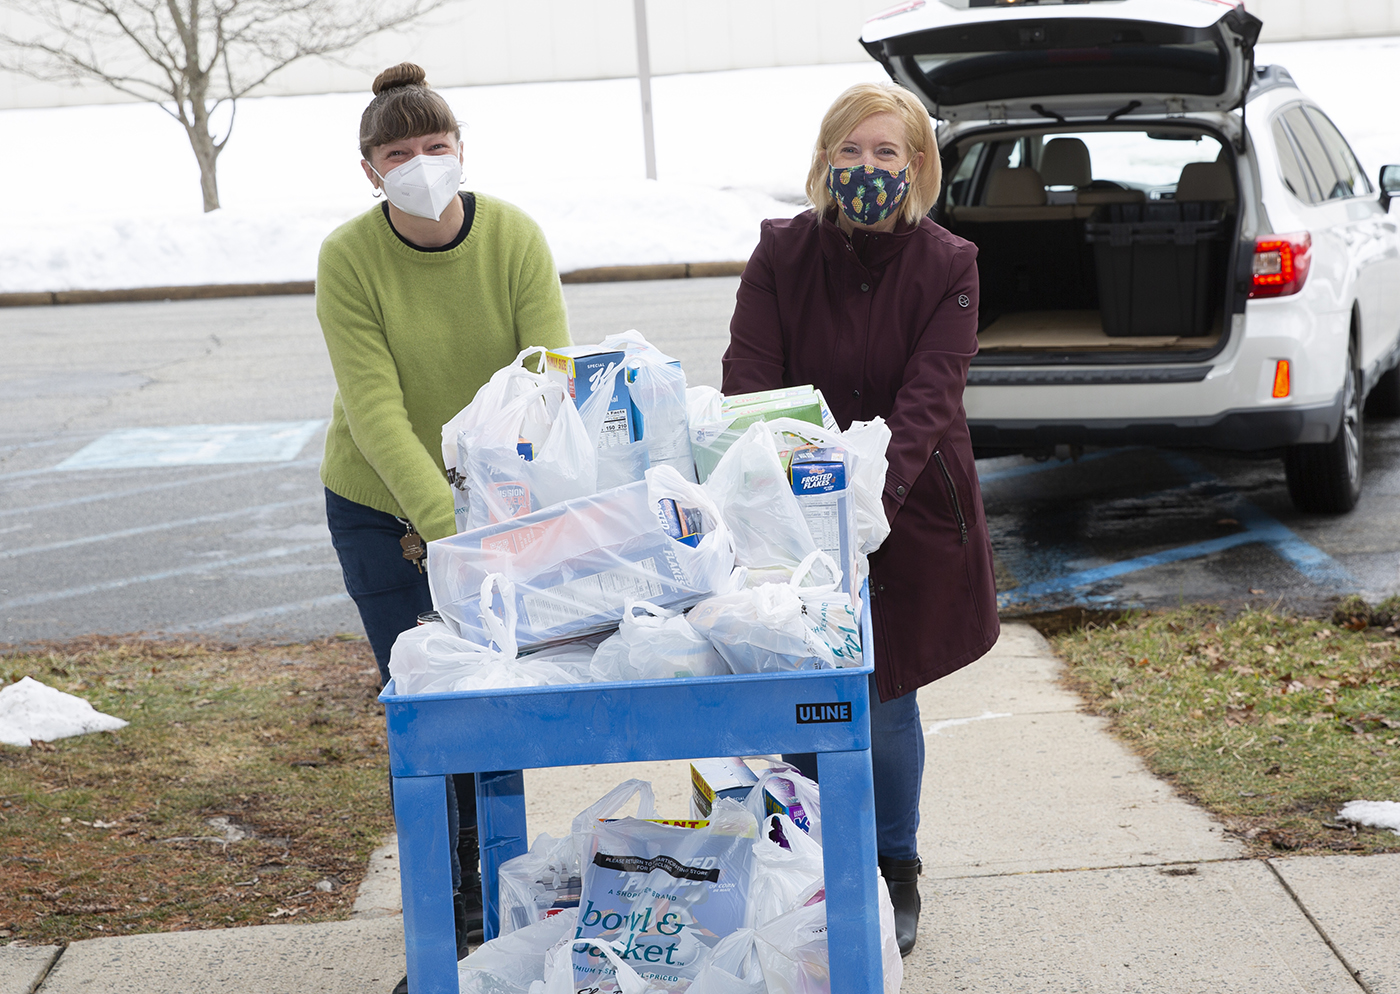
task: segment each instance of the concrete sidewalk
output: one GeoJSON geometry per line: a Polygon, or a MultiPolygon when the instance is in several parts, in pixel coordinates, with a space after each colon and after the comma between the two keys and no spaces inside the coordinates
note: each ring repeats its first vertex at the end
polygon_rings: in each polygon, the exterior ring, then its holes
{"type": "MultiPolygon", "coordinates": [[[[1178,798],[1107,732],[1104,720],[1080,713],[1078,698],[1058,685],[1059,664],[1040,635],[1025,625],[1009,625],[990,656],[919,694],[928,744],[919,846],[925,862],[921,940],[904,965],[906,994],[953,991],[1087,994],[1217,992],[1251,994],[1400,994],[1400,856],[1249,859],[1209,816],[1178,798]]],[[[97,992],[155,994],[386,994],[403,972],[403,944],[397,898],[396,854],[391,846],[377,853],[351,921],[95,939],[58,949],[0,947],[0,994],[97,992]]],[[[661,814],[687,810],[688,776],[684,762],[532,771],[526,774],[530,831],[562,835],[578,811],[628,775],[653,781],[661,814]]]]}

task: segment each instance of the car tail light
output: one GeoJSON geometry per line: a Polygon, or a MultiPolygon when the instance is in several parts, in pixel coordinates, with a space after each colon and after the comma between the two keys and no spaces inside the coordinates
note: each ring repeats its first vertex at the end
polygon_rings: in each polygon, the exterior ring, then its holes
{"type": "Polygon", "coordinates": [[[1290,360],[1283,359],[1276,362],[1276,366],[1272,392],[1272,398],[1283,398],[1289,396],[1291,389],[1290,360]]]}
{"type": "Polygon", "coordinates": [[[1308,231],[1288,234],[1272,235],[1257,239],[1254,251],[1252,285],[1249,298],[1284,296],[1299,292],[1306,281],[1311,261],[1311,237],[1308,231]]]}

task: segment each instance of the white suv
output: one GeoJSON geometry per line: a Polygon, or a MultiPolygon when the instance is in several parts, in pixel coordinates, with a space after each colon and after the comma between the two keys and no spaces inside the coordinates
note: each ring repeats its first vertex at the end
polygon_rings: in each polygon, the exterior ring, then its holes
{"type": "Polygon", "coordinates": [[[978,455],[1072,451],[1084,445],[1150,444],[1282,453],[1291,498],[1302,511],[1345,512],[1360,495],[1362,411],[1400,415],[1400,234],[1389,214],[1390,196],[1400,192],[1400,166],[1385,166],[1377,194],[1339,131],[1278,66],[1255,68],[1252,50],[1262,22],[1224,0],[1087,0],[1014,4],[1007,0],[910,0],[869,20],[861,42],[895,79],[920,96],[938,125],[946,181],[934,219],[980,247],[980,350],[970,373],[964,404],[978,455]]]}

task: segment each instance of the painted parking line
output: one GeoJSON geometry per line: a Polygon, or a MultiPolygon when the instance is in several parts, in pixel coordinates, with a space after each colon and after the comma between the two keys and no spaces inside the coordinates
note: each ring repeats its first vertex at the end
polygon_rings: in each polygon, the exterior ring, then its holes
{"type": "Polygon", "coordinates": [[[319,466],[322,460],[318,457],[271,465],[259,465],[235,471],[205,474],[125,490],[96,492],[35,505],[0,510],[0,517],[37,513],[96,502],[105,502],[181,487],[221,481],[261,473],[306,467],[319,466]]]}
{"type": "Polygon", "coordinates": [[[198,525],[229,520],[244,516],[322,503],[322,497],[307,497],[294,500],[254,506],[183,519],[176,520],[40,545],[0,551],[0,560],[31,554],[46,553],[74,547],[198,525]]]}
{"type": "Polygon", "coordinates": [[[195,632],[246,624],[250,622],[306,611],[312,611],[335,606],[350,602],[349,594],[339,593],[276,606],[162,628],[161,631],[172,634],[195,632]]]}
{"type": "Polygon", "coordinates": [[[192,425],[164,428],[136,428],[111,431],[61,462],[53,469],[60,471],[145,468],[238,463],[285,462],[295,459],[313,435],[327,424],[324,419],[306,421],[221,425],[192,425]]]}
{"type": "Polygon", "coordinates": [[[153,582],[189,574],[212,572],[229,567],[251,562],[288,556],[315,549],[329,549],[329,542],[312,542],[293,546],[279,547],[235,558],[210,561],[153,573],[107,581],[54,591],[47,591],[0,601],[0,610],[34,605],[153,582]]]}
{"type": "MultiPolygon", "coordinates": [[[[1159,450],[1156,454],[1186,479],[1182,486],[1203,486],[1214,491],[1213,496],[1223,497],[1222,511],[1238,520],[1244,530],[1232,535],[1195,543],[1028,584],[998,594],[998,607],[1034,601],[1053,594],[1077,589],[1157,566],[1199,558],[1244,545],[1264,544],[1315,585],[1340,591],[1356,589],[1357,583],[1347,570],[1327,553],[1304,540],[1267,512],[1233,493],[1225,483],[1194,460],[1179,453],[1159,450]]],[[[1129,451],[1120,449],[1093,454],[1103,456],[1129,451]]],[[[1017,467],[1029,471],[1034,471],[1033,467],[1017,467]]],[[[1157,495],[1147,494],[1145,500],[1157,495]]]]}

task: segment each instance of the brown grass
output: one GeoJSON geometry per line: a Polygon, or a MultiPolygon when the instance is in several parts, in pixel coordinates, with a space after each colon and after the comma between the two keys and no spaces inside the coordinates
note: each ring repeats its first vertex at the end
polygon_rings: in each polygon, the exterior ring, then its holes
{"type": "Polygon", "coordinates": [[[377,674],[367,642],[331,639],[303,645],[228,646],[205,642],[161,642],[132,638],[88,638],[0,656],[0,684],[27,676],[89,700],[98,710],[129,720],[125,729],[18,748],[0,745],[0,941],[59,943],[102,935],[342,918],[347,915],[370,852],[392,828],[377,674]]]}

